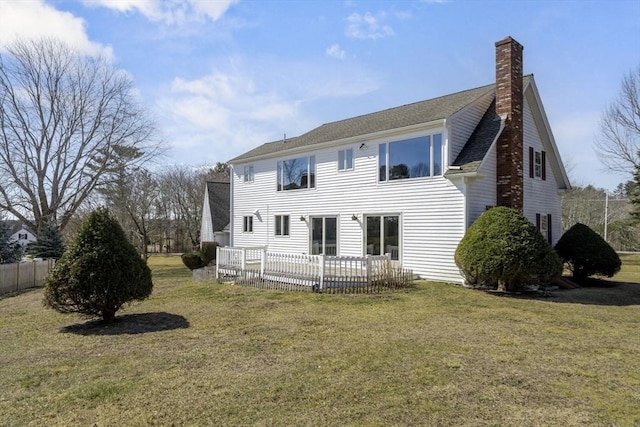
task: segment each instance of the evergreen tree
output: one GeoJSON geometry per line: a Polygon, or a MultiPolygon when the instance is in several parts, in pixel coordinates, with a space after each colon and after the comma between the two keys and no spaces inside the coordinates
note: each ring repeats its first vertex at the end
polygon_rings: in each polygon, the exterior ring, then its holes
{"type": "Polygon", "coordinates": [[[455,261],[469,284],[497,285],[499,291],[517,290],[527,284],[549,284],[562,274],[562,264],[559,257],[532,223],[515,210],[504,207],[494,207],[483,213],[468,229],[458,246],[454,255],[455,261]]]}
{"type": "Polygon", "coordinates": [[[59,228],[54,224],[48,221],[43,224],[35,242],[31,243],[27,246],[27,254],[31,255],[38,258],[44,258],[59,259],[66,250],[59,228]]]}
{"type": "Polygon", "coordinates": [[[124,305],[135,300],[144,300],[152,293],[151,271],[134,246],[129,242],[117,220],[105,208],[100,208],[90,214],[67,251],[62,256],[48,277],[45,284],[45,305],[63,313],[79,313],[90,316],[101,317],[106,324],[114,320],[116,312],[124,305]]]}

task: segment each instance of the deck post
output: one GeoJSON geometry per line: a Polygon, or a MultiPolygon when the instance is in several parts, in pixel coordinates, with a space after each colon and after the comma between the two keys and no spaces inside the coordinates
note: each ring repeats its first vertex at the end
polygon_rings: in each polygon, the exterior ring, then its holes
{"type": "Polygon", "coordinates": [[[371,285],[371,262],[370,255],[366,255],[366,262],[365,260],[366,266],[366,282],[367,287],[370,287],[371,285]]]}
{"type": "Polygon", "coordinates": [[[246,269],[246,248],[241,248],[241,270],[244,274],[244,272],[246,269]]]}
{"type": "Polygon", "coordinates": [[[319,289],[322,290],[324,289],[324,285],[325,267],[325,256],[326,255],[323,254],[319,255],[319,274],[320,278],[319,289]]]}
{"type": "Polygon", "coordinates": [[[219,278],[219,274],[220,256],[220,246],[217,246],[216,249],[216,261],[215,276],[216,282],[217,282],[219,278]]]}
{"type": "Polygon", "coordinates": [[[265,270],[266,266],[267,250],[266,246],[265,245],[262,249],[261,254],[260,274],[261,279],[264,275],[265,270]]]}

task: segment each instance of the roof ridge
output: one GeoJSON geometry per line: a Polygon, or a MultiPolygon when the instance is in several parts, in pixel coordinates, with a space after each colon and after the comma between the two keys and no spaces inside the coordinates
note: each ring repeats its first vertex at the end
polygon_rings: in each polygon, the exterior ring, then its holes
{"type": "Polygon", "coordinates": [[[390,111],[397,109],[404,108],[422,103],[434,101],[439,99],[457,95],[481,89],[488,89],[493,86],[495,86],[495,83],[486,85],[480,86],[473,88],[459,91],[426,99],[421,100],[379,110],[368,113],[364,113],[359,115],[339,120],[324,123],[317,127],[308,131],[310,132],[322,126],[331,125],[356,119],[375,114],[382,113],[390,111]]]}

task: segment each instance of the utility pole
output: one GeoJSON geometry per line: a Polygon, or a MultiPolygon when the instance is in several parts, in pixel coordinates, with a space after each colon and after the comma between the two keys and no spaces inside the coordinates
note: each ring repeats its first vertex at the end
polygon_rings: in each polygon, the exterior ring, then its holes
{"type": "Polygon", "coordinates": [[[605,208],[604,227],[604,240],[607,241],[607,236],[608,216],[608,191],[605,191],[605,208]]]}

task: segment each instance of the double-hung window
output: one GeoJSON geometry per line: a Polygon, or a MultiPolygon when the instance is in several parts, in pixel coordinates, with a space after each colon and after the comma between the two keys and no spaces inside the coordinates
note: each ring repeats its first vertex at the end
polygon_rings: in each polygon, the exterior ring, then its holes
{"type": "Polygon", "coordinates": [[[353,170],[353,150],[351,147],[350,149],[340,150],[338,152],[338,170],[353,170]]]}
{"type": "Polygon", "coordinates": [[[442,163],[443,153],[442,134],[438,133],[436,134],[428,135],[404,140],[379,144],[379,181],[390,181],[394,180],[436,176],[442,175],[443,170],[442,163]]]}
{"type": "Polygon", "coordinates": [[[243,232],[248,233],[252,233],[253,231],[253,216],[244,216],[243,221],[243,232]]]}
{"type": "Polygon", "coordinates": [[[244,182],[253,182],[254,180],[254,169],[252,165],[250,166],[245,166],[244,169],[244,182]]]}
{"type": "Polygon", "coordinates": [[[289,236],[290,215],[275,215],[275,236],[289,236]]]}
{"type": "Polygon", "coordinates": [[[306,156],[277,162],[277,191],[283,191],[315,188],[315,177],[316,173],[315,156],[306,156]]]}
{"type": "Polygon", "coordinates": [[[538,230],[551,245],[553,240],[552,221],[552,214],[544,214],[536,213],[536,227],[538,230]]]}
{"type": "Polygon", "coordinates": [[[545,151],[536,151],[533,147],[529,147],[529,174],[530,178],[537,178],[542,180],[546,180],[546,155],[545,151]]]}

